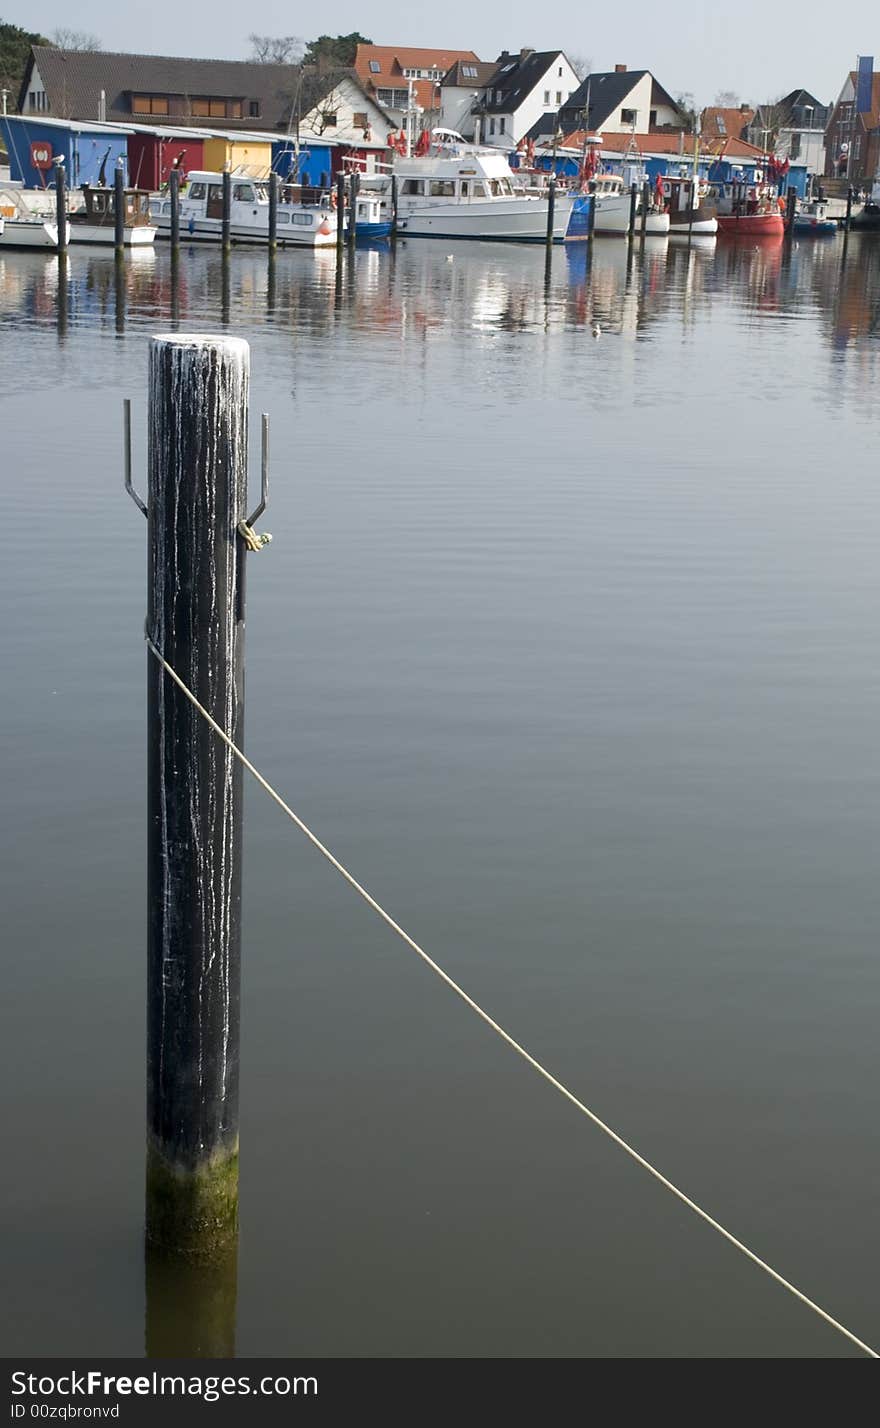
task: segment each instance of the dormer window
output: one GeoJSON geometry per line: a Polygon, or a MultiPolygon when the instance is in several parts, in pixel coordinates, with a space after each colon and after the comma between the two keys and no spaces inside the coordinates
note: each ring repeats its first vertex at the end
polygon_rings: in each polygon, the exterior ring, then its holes
{"type": "Polygon", "coordinates": [[[380,63],[376,60],[369,60],[369,71],[374,74],[379,74],[381,71],[380,63]]]}

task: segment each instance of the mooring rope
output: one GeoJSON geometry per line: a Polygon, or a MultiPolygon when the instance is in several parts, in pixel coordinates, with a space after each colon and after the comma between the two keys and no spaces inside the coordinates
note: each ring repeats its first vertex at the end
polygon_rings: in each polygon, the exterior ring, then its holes
{"type": "Polygon", "coordinates": [[[286,802],[226,733],[166,660],[146,632],[146,644],[161,666],[207,723],[276,804],[368,905],[477,1016],[545,1080],[621,1149],[674,1196],[783,1288],[869,1357],[880,1358],[880,1354],[853,1333],[756,1254],[665,1176],[576,1096],[487,1013],[389,914],[338,860],[286,802]]]}

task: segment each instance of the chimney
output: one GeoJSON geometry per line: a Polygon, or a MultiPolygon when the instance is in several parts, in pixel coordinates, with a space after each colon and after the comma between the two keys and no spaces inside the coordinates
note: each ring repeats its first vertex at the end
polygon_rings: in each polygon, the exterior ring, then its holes
{"type": "Polygon", "coordinates": [[[749,113],[752,107],[747,103],[740,104],[740,109],[741,113],[749,113]]]}
{"type": "Polygon", "coordinates": [[[521,48],[520,53],[520,61],[524,61],[535,52],[534,48],[521,48]]]}
{"type": "Polygon", "coordinates": [[[624,63],[616,63],[614,69],[616,73],[625,73],[627,70],[627,65],[624,63]]]}

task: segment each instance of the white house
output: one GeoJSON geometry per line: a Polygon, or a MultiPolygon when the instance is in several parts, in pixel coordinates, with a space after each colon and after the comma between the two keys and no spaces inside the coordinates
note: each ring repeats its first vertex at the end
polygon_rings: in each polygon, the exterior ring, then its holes
{"type": "Polygon", "coordinates": [[[613,71],[592,73],[580,84],[565,105],[560,106],[560,130],[564,133],[584,128],[585,109],[589,103],[589,114],[586,127],[591,132],[615,133],[632,132],[645,134],[664,127],[676,129],[683,127],[682,116],[673,99],[649,71],[628,71],[626,64],[618,64],[613,71]]]}
{"type": "Polygon", "coordinates": [[[579,87],[578,76],[563,51],[539,52],[523,48],[516,57],[505,51],[499,58],[493,75],[484,89],[478,111],[481,122],[480,142],[505,148],[513,148],[545,114],[555,114],[579,87]]]}
{"type": "Polygon", "coordinates": [[[461,133],[468,140],[475,139],[476,114],[482,99],[483,92],[498,69],[498,62],[482,62],[474,60],[460,60],[453,65],[442,80],[440,91],[440,124],[461,133]]]}
{"type": "Polygon", "coordinates": [[[384,147],[393,126],[385,110],[366,94],[352,73],[340,73],[329,81],[319,100],[298,120],[298,131],[300,139],[318,138],[344,145],[351,145],[359,148],[384,147]]]}

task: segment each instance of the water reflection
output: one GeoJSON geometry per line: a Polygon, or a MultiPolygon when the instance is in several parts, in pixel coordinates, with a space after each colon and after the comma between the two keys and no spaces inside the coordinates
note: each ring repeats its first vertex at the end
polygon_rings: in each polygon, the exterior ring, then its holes
{"type": "Polygon", "coordinates": [[[112,253],[75,248],[61,266],[55,256],[11,252],[0,257],[0,322],[23,318],[36,326],[52,321],[63,339],[69,324],[110,325],[120,338],[137,325],[202,324],[211,317],[225,326],[242,327],[265,320],[328,336],[342,314],[355,327],[422,337],[467,326],[478,333],[549,332],[586,328],[636,339],[649,337],[656,322],[677,314],[685,326],[723,293],[756,316],[793,317],[819,309],[835,352],[877,337],[880,326],[880,245],[868,234],[822,243],[716,243],[715,239],[681,241],[650,237],[634,245],[608,237],[555,250],[485,245],[400,243],[397,247],[276,255],[238,251],[227,257],[209,250],[134,250],[118,263],[112,253]]]}

